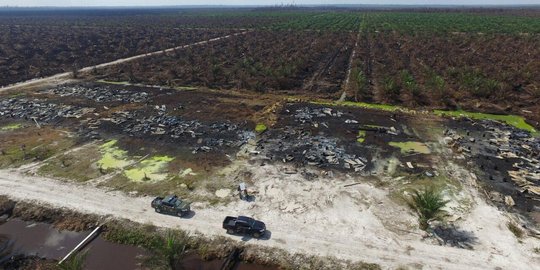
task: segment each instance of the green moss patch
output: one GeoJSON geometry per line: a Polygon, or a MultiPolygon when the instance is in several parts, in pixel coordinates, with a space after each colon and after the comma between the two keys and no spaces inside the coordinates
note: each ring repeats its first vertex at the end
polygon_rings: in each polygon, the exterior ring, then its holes
{"type": "Polygon", "coordinates": [[[358,133],[357,138],[357,142],[362,143],[366,140],[365,139],[366,131],[362,130],[361,129],[358,133]]]}
{"type": "Polygon", "coordinates": [[[264,124],[260,123],[256,125],[255,130],[256,132],[261,133],[267,130],[267,126],[264,124]]]}

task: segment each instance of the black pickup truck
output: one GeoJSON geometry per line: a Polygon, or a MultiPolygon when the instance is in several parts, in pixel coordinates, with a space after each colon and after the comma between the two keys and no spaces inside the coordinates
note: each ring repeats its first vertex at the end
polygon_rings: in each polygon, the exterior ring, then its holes
{"type": "Polygon", "coordinates": [[[157,197],[151,202],[151,206],[155,209],[156,212],[161,213],[179,216],[181,217],[187,214],[191,211],[190,208],[190,203],[182,200],[175,195],[169,195],[165,197],[157,197]]]}
{"type": "Polygon", "coordinates": [[[256,220],[252,218],[244,216],[235,217],[227,216],[223,222],[223,228],[227,230],[227,233],[232,234],[239,234],[250,235],[256,238],[260,238],[262,236],[266,233],[266,227],[264,223],[256,220]]]}

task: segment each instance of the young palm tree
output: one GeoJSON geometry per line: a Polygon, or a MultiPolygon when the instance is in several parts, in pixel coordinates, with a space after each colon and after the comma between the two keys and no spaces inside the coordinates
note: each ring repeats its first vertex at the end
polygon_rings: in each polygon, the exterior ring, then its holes
{"type": "Polygon", "coordinates": [[[419,217],[420,228],[425,231],[429,226],[429,222],[433,220],[439,220],[443,218],[446,212],[442,209],[449,201],[444,200],[443,196],[441,191],[438,191],[431,187],[432,188],[425,188],[422,190],[414,190],[408,203],[412,209],[416,211],[419,217]]]}

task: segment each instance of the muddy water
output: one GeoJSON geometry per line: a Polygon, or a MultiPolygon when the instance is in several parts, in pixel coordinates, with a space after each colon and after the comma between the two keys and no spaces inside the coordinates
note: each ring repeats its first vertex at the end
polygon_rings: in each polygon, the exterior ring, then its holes
{"type": "MultiPolygon", "coordinates": [[[[74,247],[87,236],[90,232],[84,232],[60,231],[54,228],[50,224],[27,222],[17,219],[11,219],[2,225],[0,222],[0,240],[7,239],[14,244],[10,251],[12,255],[18,254],[33,255],[50,259],[60,260],[74,247]]],[[[98,237],[84,248],[88,251],[86,259],[86,270],[105,270],[109,269],[120,270],[126,270],[141,269],[140,263],[143,257],[149,253],[141,248],[131,246],[112,243],[98,237]]],[[[195,270],[216,270],[220,268],[224,260],[220,260],[204,261],[194,253],[189,253],[180,264],[186,269],[195,270]]],[[[264,266],[248,263],[239,263],[233,270],[277,270],[277,267],[264,266]]]]}
{"type": "MultiPolygon", "coordinates": [[[[55,229],[50,225],[42,223],[31,223],[16,219],[12,219],[0,226],[0,235],[5,235],[15,243],[11,253],[18,254],[35,255],[51,259],[60,260],[74,247],[87,236],[90,232],[82,232],[60,231],[55,229]]],[[[93,270],[111,269],[126,270],[138,269],[139,257],[144,256],[147,252],[140,248],[108,242],[98,237],[85,248],[88,252],[86,262],[86,269],[93,270]]]]}

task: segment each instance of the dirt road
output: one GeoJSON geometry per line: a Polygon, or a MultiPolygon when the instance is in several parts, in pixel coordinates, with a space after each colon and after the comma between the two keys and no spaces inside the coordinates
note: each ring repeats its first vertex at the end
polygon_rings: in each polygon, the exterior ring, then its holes
{"type": "MultiPolygon", "coordinates": [[[[238,201],[225,206],[211,207],[195,203],[191,206],[196,213],[192,218],[184,219],[157,214],[149,206],[151,197],[131,197],[116,191],[110,192],[88,185],[63,182],[42,177],[29,176],[15,170],[0,170],[0,193],[16,200],[33,201],[59,207],[64,207],[85,213],[114,216],[142,223],[152,223],[156,226],[178,228],[189,231],[197,231],[207,236],[228,235],[220,228],[224,215],[246,214],[263,219],[271,233],[270,240],[248,239],[249,243],[280,248],[293,252],[321,255],[380,264],[384,269],[394,269],[400,266],[422,266],[426,269],[493,269],[497,267],[504,269],[529,269],[540,264],[539,258],[532,253],[530,248],[539,243],[537,239],[525,239],[521,245],[505,227],[506,217],[496,209],[480,201],[467,220],[481,220],[482,224],[473,223],[462,225],[474,230],[481,241],[472,250],[468,250],[436,245],[421,241],[419,234],[397,234],[385,229],[384,220],[397,217],[412,220],[404,210],[393,204],[382,191],[366,184],[356,185],[345,192],[341,186],[333,188],[323,179],[312,183],[298,182],[294,175],[288,176],[279,175],[279,168],[269,167],[258,173],[267,175],[268,180],[262,179],[256,188],[260,191],[258,201],[253,203],[238,201]],[[282,199],[307,188],[312,197],[290,201],[282,199]],[[368,195],[372,196],[362,208],[353,199],[368,195]],[[287,179],[281,179],[282,186],[274,180],[279,176],[287,179]],[[321,191],[329,195],[323,199],[321,191]],[[323,204],[328,206],[320,209],[323,204]]],[[[239,241],[243,241],[237,236],[228,236],[239,241]]]]}
{"type": "MultiPolygon", "coordinates": [[[[201,41],[185,45],[183,45],[163,50],[137,55],[130,57],[124,58],[109,62],[97,65],[86,67],[79,70],[80,73],[84,73],[91,72],[94,68],[98,69],[131,61],[142,58],[152,56],[158,55],[174,51],[175,50],[183,49],[195,46],[197,46],[240,35],[248,33],[250,31],[245,31],[236,33],[201,41]]],[[[66,81],[72,78],[72,72],[65,72],[54,75],[42,78],[37,78],[7,86],[0,88],[0,92],[17,89],[45,85],[57,85],[66,81]]]]}

